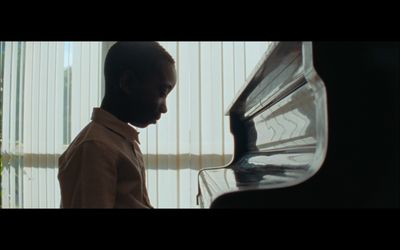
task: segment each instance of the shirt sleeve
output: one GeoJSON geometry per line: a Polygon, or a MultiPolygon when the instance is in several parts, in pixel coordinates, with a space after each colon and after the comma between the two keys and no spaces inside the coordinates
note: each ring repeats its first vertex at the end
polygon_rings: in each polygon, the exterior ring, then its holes
{"type": "Polygon", "coordinates": [[[67,168],[74,169],[75,176],[70,176],[70,178],[76,178],[74,187],[73,187],[70,206],[73,208],[113,208],[115,204],[117,190],[117,166],[116,153],[111,150],[110,147],[103,143],[94,141],[88,141],[79,145],[67,164],[67,168]]]}

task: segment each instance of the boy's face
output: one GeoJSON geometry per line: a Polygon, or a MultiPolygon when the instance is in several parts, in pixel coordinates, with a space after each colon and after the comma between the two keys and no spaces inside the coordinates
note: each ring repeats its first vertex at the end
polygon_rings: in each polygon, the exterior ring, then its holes
{"type": "Polygon", "coordinates": [[[156,73],[140,84],[132,93],[129,98],[129,105],[128,109],[129,115],[129,123],[140,128],[144,128],[151,124],[155,124],[160,118],[162,114],[167,112],[166,99],[171,90],[176,86],[176,71],[174,65],[167,63],[162,68],[161,73],[156,73]]]}

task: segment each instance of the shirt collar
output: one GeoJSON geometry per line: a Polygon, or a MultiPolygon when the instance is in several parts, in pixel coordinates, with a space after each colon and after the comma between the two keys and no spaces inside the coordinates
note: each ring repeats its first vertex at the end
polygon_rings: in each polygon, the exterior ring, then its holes
{"type": "Polygon", "coordinates": [[[91,119],[96,122],[108,128],[122,136],[131,142],[136,141],[140,144],[139,137],[138,139],[138,134],[139,134],[135,128],[129,124],[124,122],[120,120],[110,113],[100,108],[93,108],[92,116],[91,119]]]}

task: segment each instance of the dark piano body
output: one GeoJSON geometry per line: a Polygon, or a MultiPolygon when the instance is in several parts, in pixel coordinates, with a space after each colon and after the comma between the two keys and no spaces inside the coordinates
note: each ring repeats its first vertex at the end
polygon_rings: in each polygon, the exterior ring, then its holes
{"type": "Polygon", "coordinates": [[[249,79],[237,95],[225,114],[229,115],[231,132],[234,138],[234,157],[227,166],[202,169],[199,173],[199,193],[196,200],[205,208],[318,208],[399,207],[398,124],[398,115],[397,99],[399,76],[399,43],[395,42],[275,42],[265,54],[249,79]]]}

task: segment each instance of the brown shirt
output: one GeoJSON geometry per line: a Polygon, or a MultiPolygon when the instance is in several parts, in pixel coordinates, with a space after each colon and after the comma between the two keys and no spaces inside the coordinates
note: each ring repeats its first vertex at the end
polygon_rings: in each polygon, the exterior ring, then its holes
{"type": "Polygon", "coordinates": [[[138,145],[138,132],[128,124],[121,121],[109,113],[99,108],[93,108],[92,120],[78,135],[63,154],[59,157],[59,170],[58,177],[61,189],[61,207],[66,208],[151,208],[145,184],[145,173],[144,164],[141,152],[138,145]]]}

